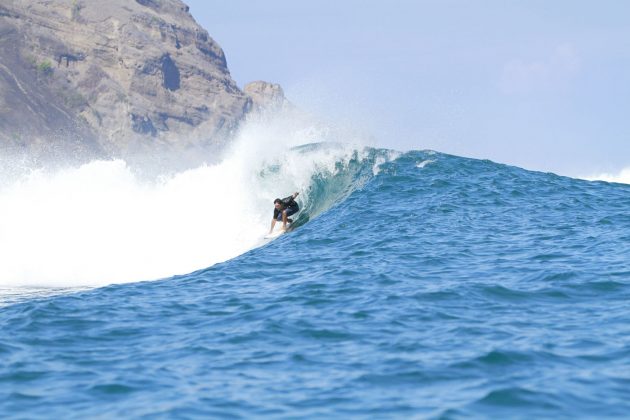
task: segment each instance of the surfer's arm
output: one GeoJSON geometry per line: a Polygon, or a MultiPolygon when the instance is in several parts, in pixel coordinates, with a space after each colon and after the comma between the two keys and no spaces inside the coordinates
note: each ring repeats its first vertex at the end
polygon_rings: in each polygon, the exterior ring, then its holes
{"type": "Polygon", "coordinates": [[[273,233],[271,232],[273,231],[276,221],[275,217],[273,220],[272,218],[271,227],[269,233],[273,233]]]}
{"type": "Polygon", "coordinates": [[[299,192],[295,192],[290,196],[283,198],[282,200],[285,205],[289,205],[299,194],[299,192]]]}

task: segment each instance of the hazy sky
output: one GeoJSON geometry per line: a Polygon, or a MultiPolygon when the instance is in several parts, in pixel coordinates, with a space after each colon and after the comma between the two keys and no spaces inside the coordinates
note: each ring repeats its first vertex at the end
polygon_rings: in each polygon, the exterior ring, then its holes
{"type": "Polygon", "coordinates": [[[630,165],[630,1],[517,0],[394,0],[390,1],[322,0],[313,3],[290,0],[245,1],[185,0],[195,18],[224,49],[232,75],[241,87],[249,81],[260,80],[281,83],[289,99],[299,106],[355,126],[374,136],[375,145],[399,149],[430,149],[570,175],[587,175],[606,171],[617,172],[630,165]]]}

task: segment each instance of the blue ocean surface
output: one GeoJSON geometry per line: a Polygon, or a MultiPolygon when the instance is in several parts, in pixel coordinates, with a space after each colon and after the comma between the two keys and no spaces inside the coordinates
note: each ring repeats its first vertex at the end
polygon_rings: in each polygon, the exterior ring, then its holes
{"type": "Polygon", "coordinates": [[[293,231],[235,258],[186,275],[158,280],[47,294],[19,294],[0,305],[0,418],[412,418],[628,418],[630,411],[630,185],[583,181],[494,163],[425,151],[411,151],[386,160],[389,151],[372,149],[364,156],[340,162],[333,173],[314,173],[293,231]]]}

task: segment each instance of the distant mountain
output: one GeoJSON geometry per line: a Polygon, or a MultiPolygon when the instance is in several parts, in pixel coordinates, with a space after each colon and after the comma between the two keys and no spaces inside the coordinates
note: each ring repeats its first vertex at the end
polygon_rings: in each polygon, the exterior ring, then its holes
{"type": "Polygon", "coordinates": [[[5,153],[25,153],[43,158],[71,157],[75,158],[122,157],[158,152],[194,155],[226,140],[249,111],[259,107],[261,95],[269,94],[273,102],[282,91],[279,86],[258,82],[248,89],[253,92],[254,98],[243,92],[231,78],[222,49],[192,17],[187,6],[178,0],[3,0],[0,6],[0,143],[5,153]]]}

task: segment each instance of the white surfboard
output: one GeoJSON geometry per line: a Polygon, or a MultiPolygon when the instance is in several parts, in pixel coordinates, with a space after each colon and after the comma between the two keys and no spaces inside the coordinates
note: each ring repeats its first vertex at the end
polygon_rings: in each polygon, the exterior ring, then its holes
{"type": "Polygon", "coordinates": [[[281,223],[277,223],[272,232],[265,235],[263,239],[274,239],[282,235],[283,234],[292,230],[292,228],[291,224],[287,224],[287,226],[286,230],[284,229],[283,228],[281,223]]]}
{"type": "Polygon", "coordinates": [[[264,236],[264,239],[272,239],[276,238],[285,233],[287,232],[280,226],[270,233],[269,233],[264,236]]]}

